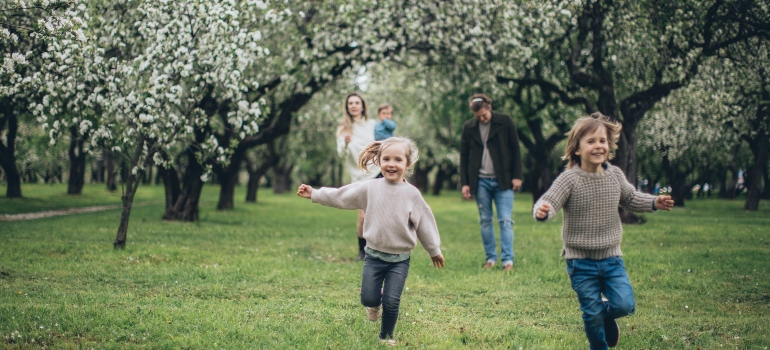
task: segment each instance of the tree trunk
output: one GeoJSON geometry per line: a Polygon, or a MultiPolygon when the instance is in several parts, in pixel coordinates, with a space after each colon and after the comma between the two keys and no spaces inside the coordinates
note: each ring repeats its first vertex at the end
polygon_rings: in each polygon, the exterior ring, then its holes
{"type": "Polygon", "coordinates": [[[431,194],[436,196],[440,195],[440,191],[443,189],[446,182],[451,179],[452,176],[457,173],[457,167],[449,162],[442,162],[436,175],[432,188],[431,194]]]}
{"type": "Polygon", "coordinates": [[[70,128],[70,141],[68,153],[70,163],[70,167],[67,193],[71,195],[81,195],[84,184],[86,162],[86,158],[87,156],[83,149],[84,142],[87,135],[83,135],[83,138],[79,137],[77,128],[74,126],[70,128]]]}
{"type": "Polygon", "coordinates": [[[247,192],[246,196],[245,201],[248,202],[256,203],[258,198],[258,192],[259,184],[261,177],[265,174],[257,174],[254,172],[249,171],[249,176],[247,186],[247,192]]]}
{"type": "Polygon", "coordinates": [[[114,156],[110,149],[104,149],[104,161],[106,172],[106,188],[110,191],[114,191],[117,189],[116,182],[116,176],[114,156]]]}
{"type": "Polygon", "coordinates": [[[764,178],[763,187],[763,191],[761,197],[761,199],[768,200],[770,200],[770,170],[766,167],[765,166],[763,173],[763,180],[764,178]]]}
{"type": "Polygon", "coordinates": [[[169,210],[177,200],[179,196],[180,191],[179,184],[179,177],[177,171],[173,168],[168,168],[168,169],[163,166],[158,166],[158,175],[162,180],[164,185],[165,199],[165,210],[169,210]]]}
{"type": "Polygon", "coordinates": [[[746,180],[747,195],[744,209],[750,211],[757,211],[758,209],[762,193],[762,187],[763,171],[766,171],[768,160],[768,155],[770,148],[770,136],[761,132],[758,137],[759,139],[750,146],[754,157],[754,161],[750,169],[747,171],[746,180]]]}
{"type": "Polygon", "coordinates": [[[9,198],[22,198],[21,182],[21,178],[17,167],[15,155],[15,145],[18,129],[18,120],[16,116],[12,114],[11,106],[5,105],[0,106],[6,109],[0,121],[0,133],[5,127],[6,122],[8,127],[5,139],[6,143],[5,146],[2,142],[2,138],[0,138],[0,166],[4,169],[7,185],[6,196],[9,198]]]}
{"type": "Polygon", "coordinates": [[[429,166],[423,167],[419,166],[415,166],[413,175],[411,177],[411,181],[414,186],[422,193],[428,193],[429,186],[429,182],[428,175],[433,168],[433,166],[429,166]]]}
{"type": "Polygon", "coordinates": [[[220,190],[219,201],[217,206],[217,210],[223,210],[232,209],[234,206],[234,192],[235,188],[238,183],[238,175],[242,161],[245,156],[243,153],[247,150],[240,152],[236,150],[232,157],[228,166],[222,169],[217,173],[220,181],[220,190]]]}
{"type": "Polygon", "coordinates": [[[177,199],[171,207],[167,208],[163,216],[163,220],[188,221],[193,222],[199,220],[199,202],[204,182],[200,179],[204,172],[204,169],[196,158],[193,150],[187,150],[186,153],[188,160],[188,164],[183,176],[182,187],[177,199]]]}
{"type": "Polygon", "coordinates": [[[274,193],[279,194],[289,191],[291,191],[292,183],[291,174],[294,167],[294,163],[285,163],[277,165],[273,168],[274,180],[273,187],[274,193]]]}
{"type": "MultiPolygon", "coordinates": [[[[129,175],[126,182],[126,191],[121,198],[123,206],[122,208],[120,222],[116,237],[113,243],[114,249],[124,249],[127,241],[127,231],[129,223],[130,214],[135,194],[139,185],[142,172],[137,172],[139,173],[129,175]]],[[[135,164],[139,164],[142,152],[145,145],[145,140],[144,136],[140,136],[137,145],[132,162],[135,164]]],[[[151,155],[147,155],[145,162],[146,164],[152,157],[151,155]]]]}

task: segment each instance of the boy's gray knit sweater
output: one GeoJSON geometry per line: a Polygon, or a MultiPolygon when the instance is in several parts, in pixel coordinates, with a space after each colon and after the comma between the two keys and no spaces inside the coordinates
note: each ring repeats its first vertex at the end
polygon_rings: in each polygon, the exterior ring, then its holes
{"type": "Polygon", "coordinates": [[[620,248],[623,231],[618,210],[618,205],[627,211],[638,212],[653,212],[655,196],[639,192],[627,181],[624,174],[618,167],[606,163],[602,166],[607,170],[599,173],[588,173],[576,166],[561,173],[549,189],[536,203],[533,210],[533,215],[537,220],[536,211],[544,201],[549,203],[551,208],[546,219],[540,221],[551,220],[560,209],[564,209],[564,218],[562,231],[563,247],[562,255],[567,259],[593,259],[597,260],[623,255],[620,248]]]}
{"type": "Polygon", "coordinates": [[[382,178],[353,183],[339,188],[321,188],[312,191],[311,198],[312,202],[342,209],[360,209],[365,210],[363,234],[369,248],[391,254],[407,254],[415,247],[418,239],[426,251],[433,257],[441,254],[439,234],[435,220],[431,210],[417,189],[406,182],[394,183],[382,178]]]}

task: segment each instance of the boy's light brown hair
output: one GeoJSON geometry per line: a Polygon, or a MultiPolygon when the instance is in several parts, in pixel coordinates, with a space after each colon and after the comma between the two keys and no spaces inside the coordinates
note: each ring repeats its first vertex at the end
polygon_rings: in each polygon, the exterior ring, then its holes
{"type": "Polygon", "coordinates": [[[568,134],[568,142],[562,160],[569,161],[565,168],[570,169],[575,165],[580,166],[580,156],[575,153],[579,151],[580,144],[580,140],[588,134],[595,132],[599,127],[604,127],[607,133],[610,154],[606,157],[608,161],[614,158],[614,152],[617,148],[617,144],[619,140],[622,126],[601,113],[597,112],[587,117],[582,117],[577,120],[568,134]]]}
{"type": "Polygon", "coordinates": [[[379,114],[380,112],[384,110],[389,109],[392,111],[393,111],[393,106],[388,103],[384,103],[380,105],[379,105],[377,113],[379,114]]]}

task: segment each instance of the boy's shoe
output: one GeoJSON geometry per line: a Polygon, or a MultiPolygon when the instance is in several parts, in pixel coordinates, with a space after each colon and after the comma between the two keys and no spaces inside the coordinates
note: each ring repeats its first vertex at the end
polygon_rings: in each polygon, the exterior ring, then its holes
{"type": "Polygon", "coordinates": [[[503,271],[512,271],[513,269],[513,263],[508,263],[503,266],[503,271]]]}
{"type": "Polygon", "coordinates": [[[616,321],[610,318],[605,318],[604,323],[605,336],[608,347],[614,347],[618,345],[619,339],[619,328],[616,321]]]}
{"type": "Polygon", "coordinates": [[[390,339],[380,339],[380,342],[384,344],[392,346],[396,346],[397,345],[395,341],[396,340],[390,339]]]}
{"type": "Polygon", "coordinates": [[[490,269],[494,267],[495,266],[495,262],[493,261],[487,261],[483,267],[483,268],[488,269],[490,269]]]}
{"type": "Polygon", "coordinates": [[[381,306],[377,306],[379,307],[366,307],[366,311],[368,319],[372,322],[376,322],[381,316],[381,306]]]}

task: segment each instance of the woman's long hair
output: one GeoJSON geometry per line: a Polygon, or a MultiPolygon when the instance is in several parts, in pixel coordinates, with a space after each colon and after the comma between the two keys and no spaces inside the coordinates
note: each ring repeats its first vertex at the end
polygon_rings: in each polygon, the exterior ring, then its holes
{"type": "Polygon", "coordinates": [[[368,120],[367,111],[367,106],[366,102],[362,96],[355,92],[351,92],[353,93],[349,93],[345,99],[345,114],[339,124],[337,131],[337,137],[344,136],[352,134],[352,127],[354,120],[348,109],[348,102],[350,98],[354,96],[359,98],[362,102],[362,111],[361,113],[364,120],[368,120]]]}

